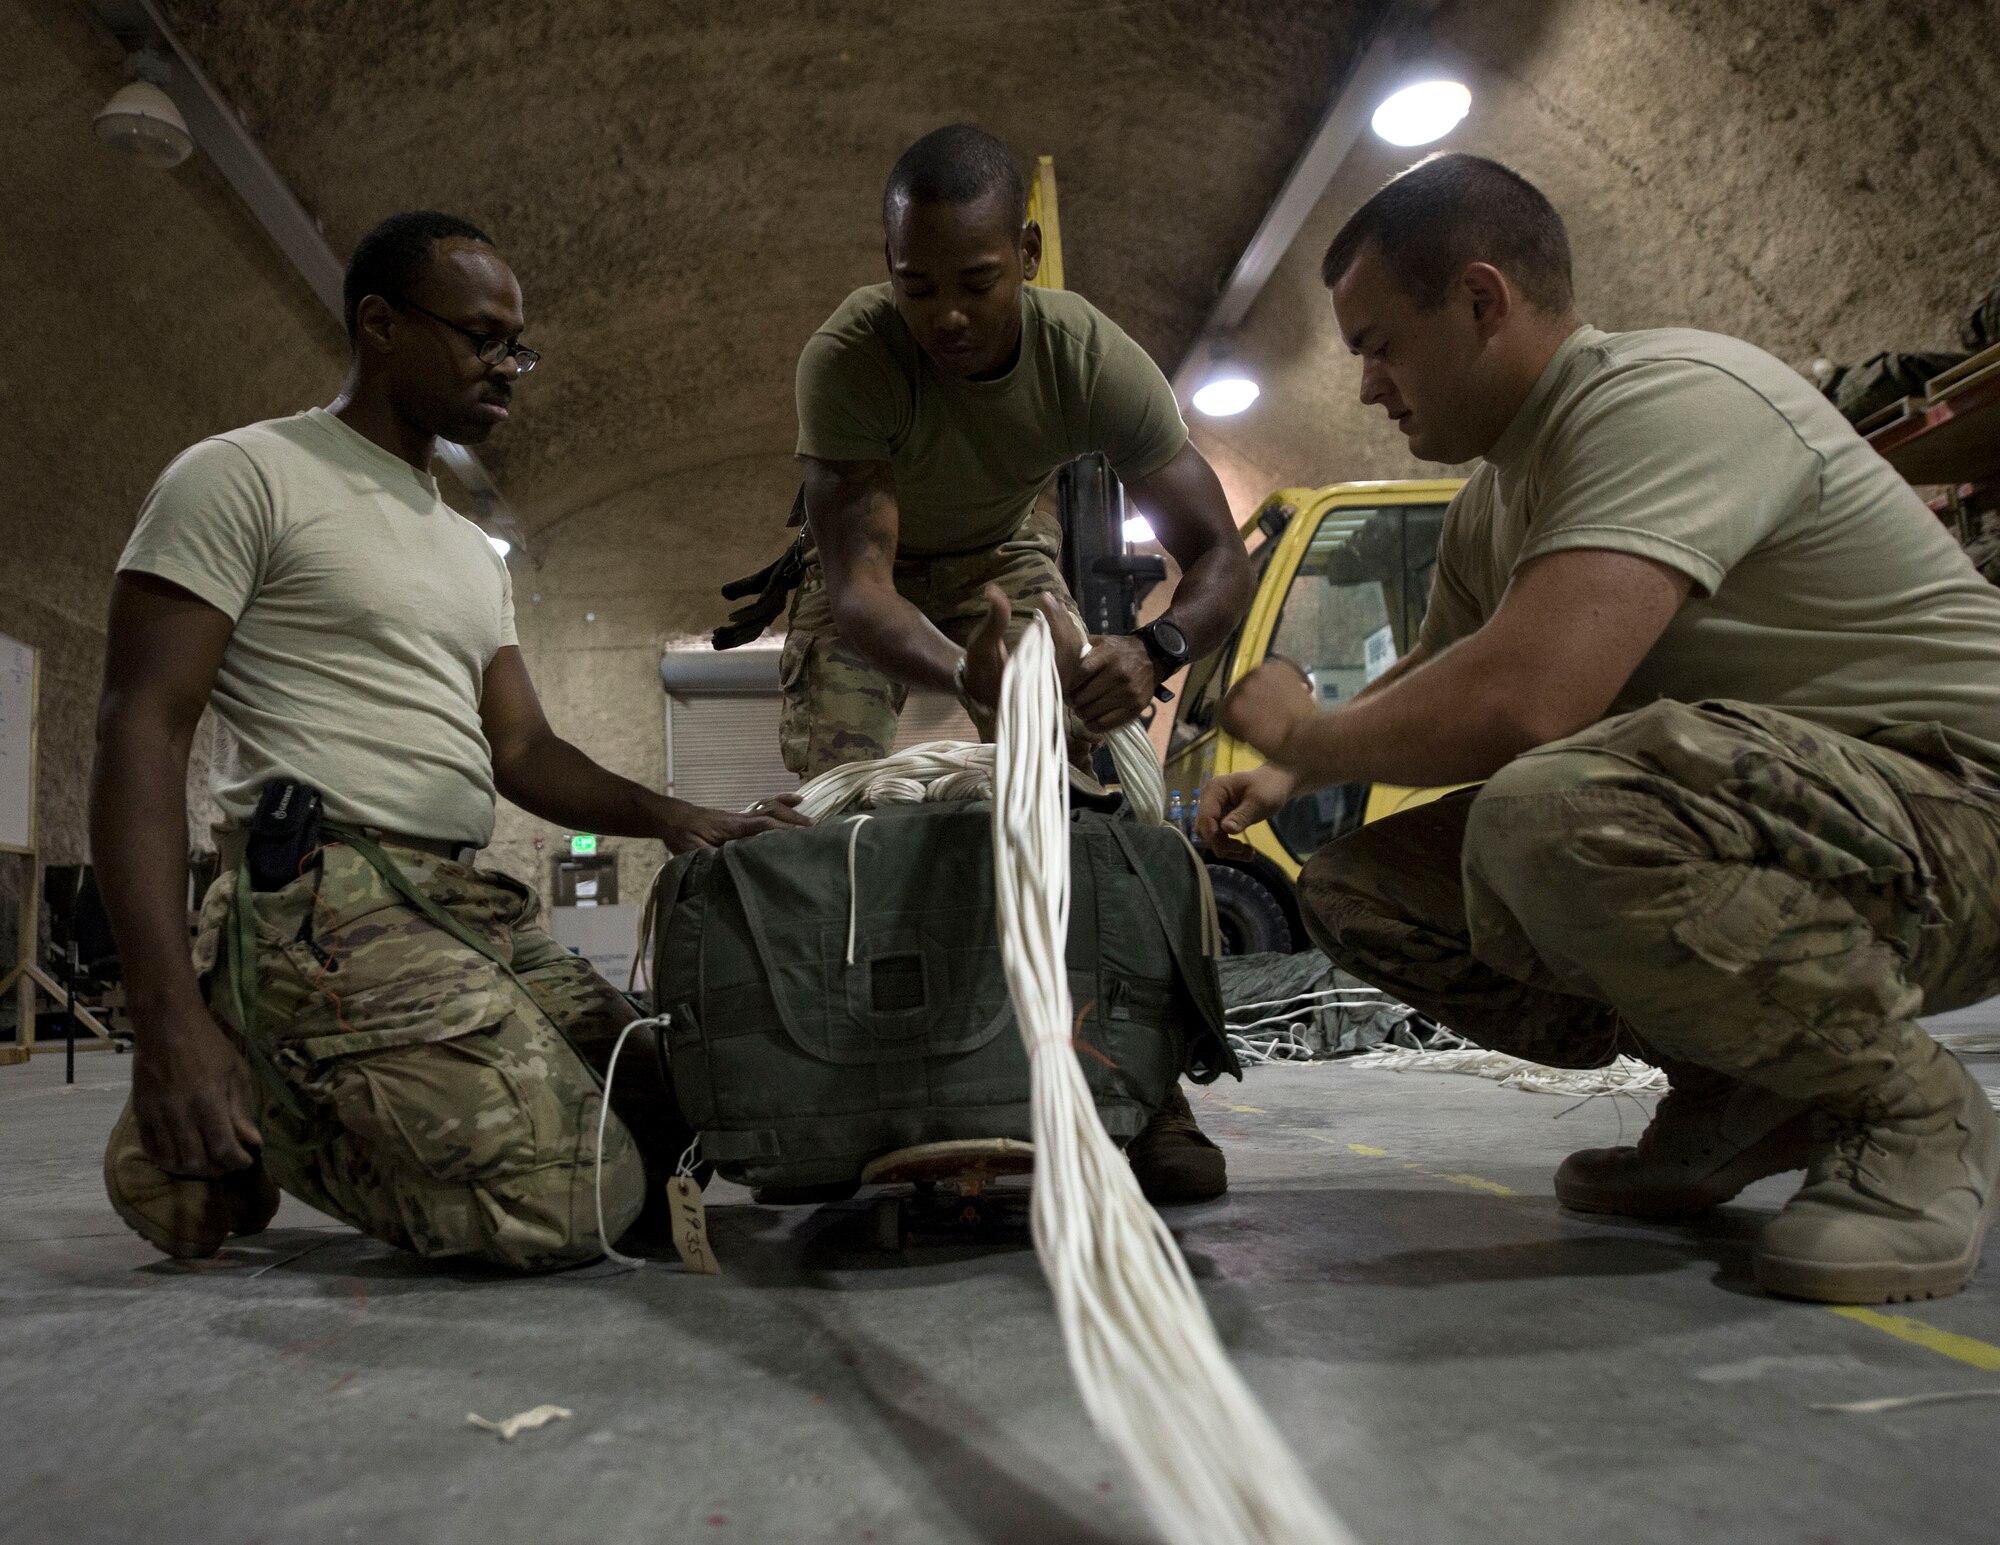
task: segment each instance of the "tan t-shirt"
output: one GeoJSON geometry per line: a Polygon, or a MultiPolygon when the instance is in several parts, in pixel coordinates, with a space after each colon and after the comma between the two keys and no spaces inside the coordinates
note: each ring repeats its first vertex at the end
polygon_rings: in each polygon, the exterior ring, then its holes
{"type": "Polygon", "coordinates": [[[1803,377],[1760,349],[1725,336],[1678,328],[1611,335],[1585,326],[1565,340],[1510,426],[1448,508],[1421,644],[1433,652],[1469,635],[1493,615],[1519,565],[1559,549],[1608,549],[1646,556],[1685,573],[1693,592],[1613,706],[1627,712],[1663,697],[1686,702],[1721,697],[1777,709],[1858,738],[1892,725],[1937,721],[1973,743],[1965,749],[2000,765],[2000,590],[1989,584],[1911,488],[1803,377]]]}
{"type": "Polygon", "coordinates": [[[897,500],[899,552],[916,557],[987,549],[1012,536],[1025,521],[1039,492],[1061,464],[1092,451],[1103,452],[1119,476],[1129,482],[1162,468],[1189,439],[1171,388],[1155,362],[1116,325],[1078,294],[1029,286],[1022,290],[1023,330],[1019,359],[1006,375],[990,381],[959,380],[938,372],[896,311],[890,284],[855,290],[804,346],[797,368],[798,455],[833,461],[890,461],[897,500]]]}
{"type": "Polygon", "coordinates": [[[494,827],[495,785],[479,712],[485,668],[500,648],[516,642],[509,572],[481,531],[439,500],[436,483],[319,408],[204,439],[175,459],[151,490],[117,567],[169,580],[223,611],[235,622],[210,702],[237,745],[234,759],[219,759],[213,778],[215,797],[231,825],[246,825],[266,781],[300,779],[321,790],[329,819],[485,846],[494,827]]]}

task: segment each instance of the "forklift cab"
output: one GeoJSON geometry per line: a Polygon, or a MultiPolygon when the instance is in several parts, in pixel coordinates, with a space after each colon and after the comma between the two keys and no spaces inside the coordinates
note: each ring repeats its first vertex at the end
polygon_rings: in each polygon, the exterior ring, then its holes
{"type": "MultiPolygon", "coordinates": [[[[1414,647],[1427,603],[1445,508],[1462,483],[1455,480],[1342,483],[1318,489],[1288,488],[1272,493],[1243,529],[1257,575],[1254,601],[1243,623],[1219,649],[1190,667],[1171,732],[1165,768],[1167,789],[1192,813],[1211,778],[1259,765],[1258,753],[1219,730],[1215,715],[1228,688],[1269,657],[1282,658],[1304,670],[1320,708],[1332,709],[1349,700],[1414,647]]],[[[1294,887],[1303,862],[1325,844],[1361,824],[1434,799],[1445,791],[1356,783],[1305,793],[1244,835],[1256,858],[1243,864],[1204,853],[1214,885],[1225,954],[1281,952],[1308,948],[1294,887]]]]}

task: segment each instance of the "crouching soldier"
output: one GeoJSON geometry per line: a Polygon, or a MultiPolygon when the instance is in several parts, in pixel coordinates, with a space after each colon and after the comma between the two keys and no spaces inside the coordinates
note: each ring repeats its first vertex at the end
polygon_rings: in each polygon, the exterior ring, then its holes
{"type": "Polygon", "coordinates": [[[1311,858],[1299,881],[1309,929],[1335,961],[1482,1045],[1557,1066],[1591,1067],[1636,1049],[1666,1069],[1672,1086],[1637,1145],[1572,1153],[1553,1178],[1556,1197],[1576,1210],[1657,1218],[1700,1214],[1766,1176],[1804,1168],[1806,1180],[1759,1236],[1751,1262],[1762,1287],[1795,1298],[1864,1304],[1954,1293],[1970,1279],[2000,1198],[2000,1126],[1981,1086],[1916,1020],[2000,992],[2000,597],[1914,492],[1799,375],[1748,343],[1687,329],[1602,333],[1575,310],[1564,223],[1540,191],[1497,162],[1449,154],[1418,165],[1368,200],[1331,244],[1323,268],[1340,331],[1362,362],[1362,401],[1383,406],[1423,460],[1480,463],[1447,512],[1420,647],[1344,709],[1320,715],[1287,666],[1264,666],[1231,689],[1220,718],[1269,760],[1208,786],[1198,829],[1224,845],[1304,788],[1363,779],[1419,784],[1484,783],[1347,834],[1311,858]]]}
{"type": "Polygon", "coordinates": [[[428,1257],[472,1257],[527,1270],[591,1259],[654,1204],[688,1135],[654,1042],[636,1038],[621,1060],[602,1152],[603,1230],[597,1212],[599,1096],[613,1041],[635,1014],[622,995],[543,932],[530,888],[473,862],[494,829],[496,791],[549,820],[598,832],[659,838],[677,852],[798,820],[782,801],[738,817],[670,800],[606,771],[550,731],[516,642],[508,571],[480,531],[441,502],[428,469],[437,439],[473,444],[506,419],[516,379],[533,366],[516,278],[485,236],[461,219],[425,211],[391,217],[360,242],[345,278],[351,369],[334,404],[205,439],[173,462],[149,495],[114,582],[91,814],[93,855],[126,968],[136,1032],[133,1094],[111,1135],[104,1171],[114,1209],[165,1253],[201,1257],[269,1222],[281,1189],[371,1235],[428,1257]],[[237,756],[213,780],[228,825],[191,963],[187,946],[185,773],[193,730],[206,703],[235,739],[237,756]]]}

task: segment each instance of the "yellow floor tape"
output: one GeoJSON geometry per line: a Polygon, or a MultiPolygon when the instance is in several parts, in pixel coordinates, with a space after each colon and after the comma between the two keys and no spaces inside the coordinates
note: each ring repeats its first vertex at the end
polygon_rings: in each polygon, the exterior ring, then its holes
{"type": "Polygon", "coordinates": [[[1829,1309],[1833,1314],[1870,1327],[1968,1365],[1988,1371],[2000,1371],[2000,1347],[1971,1337],[1946,1331],[1920,1320],[1906,1316],[1887,1314],[1865,1307],[1840,1306],[1829,1309]]]}

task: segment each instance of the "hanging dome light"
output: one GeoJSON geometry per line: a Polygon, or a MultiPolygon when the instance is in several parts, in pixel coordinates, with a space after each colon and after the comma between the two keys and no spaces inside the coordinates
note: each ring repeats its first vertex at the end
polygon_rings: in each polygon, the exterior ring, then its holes
{"type": "Polygon", "coordinates": [[[511,551],[511,543],[505,538],[485,532],[486,539],[499,557],[504,560],[511,551]]]}
{"type": "Polygon", "coordinates": [[[194,142],[179,111],[167,94],[156,83],[137,79],[120,88],[94,116],[94,129],[99,139],[113,151],[148,166],[164,169],[178,165],[191,154],[194,142]]]}
{"type": "Polygon", "coordinates": [[[1142,545],[1156,541],[1156,534],[1152,525],[1145,516],[1138,514],[1127,515],[1122,524],[1122,533],[1125,540],[1129,543],[1142,545]]]}
{"type": "Polygon", "coordinates": [[[1211,417],[1233,416],[1244,411],[1256,401],[1260,393],[1258,385],[1247,377],[1229,376],[1211,379],[1192,395],[1192,405],[1198,412],[1211,417]]]}
{"type": "Polygon", "coordinates": [[[1371,128],[1381,138],[1394,145],[1408,147],[1430,143],[1450,132],[1469,112],[1471,97],[1468,88],[1456,81],[1434,80],[1413,84],[1392,94],[1379,105],[1371,120],[1371,128]]]}

